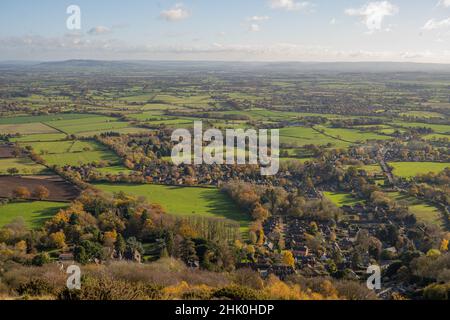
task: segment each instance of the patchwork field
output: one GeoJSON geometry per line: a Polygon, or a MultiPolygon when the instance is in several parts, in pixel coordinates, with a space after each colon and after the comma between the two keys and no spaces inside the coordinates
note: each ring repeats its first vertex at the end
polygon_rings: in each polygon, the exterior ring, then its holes
{"type": "Polygon", "coordinates": [[[35,201],[33,202],[21,202],[11,203],[4,205],[0,205],[0,227],[12,222],[13,221],[18,218],[22,218],[28,228],[38,228],[42,226],[44,222],[54,216],[59,210],[64,208],[68,206],[68,204],[52,202],[40,201],[35,201]]]}
{"type": "Polygon", "coordinates": [[[401,177],[408,178],[413,177],[419,174],[424,174],[432,172],[437,173],[443,171],[445,168],[450,167],[449,163],[425,162],[390,162],[389,165],[394,168],[393,171],[394,175],[401,177]]]}
{"type": "Polygon", "coordinates": [[[207,217],[215,217],[226,218],[238,222],[243,229],[247,228],[251,219],[232,203],[228,197],[217,189],[213,188],[181,187],[176,187],[160,185],[144,185],[122,184],[93,184],[99,189],[109,193],[117,193],[121,191],[136,196],[143,196],[153,203],[157,203],[161,205],[166,209],[168,213],[180,216],[191,216],[195,215],[207,217]]]}

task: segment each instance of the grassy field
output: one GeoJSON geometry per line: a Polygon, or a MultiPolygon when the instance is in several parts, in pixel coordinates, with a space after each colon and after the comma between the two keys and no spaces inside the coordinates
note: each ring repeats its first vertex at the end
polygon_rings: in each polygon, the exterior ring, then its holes
{"type": "Polygon", "coordinates": [[[19,171],[18,173],[22,175],[33,175],[45,173],[47,171],[47,168],[41,165],[34,163],[31,159],[25,158],[8,158],[4,159],[0,159],[0,175],[6,175],[8,174],[7,170],[10,168],[15,168],[19,171]]]}
{"type": "Polygon", "coordinates": [[[0,133],[5,134],[15,134],[19,133],[23,135],[32,134],[55,133],[58,131],[44,124],[40,123],[25,123],[23,124],[4,124],[0,125],[0,133]]]}
{"type": "Polygon", "coordinates": [[[312,144],[320,145],[324,145],[331,144],[335,147],[349,147],[350,143],[338,140],[331,137],[326,136],[316,131],[311,128],[305,127],[290,127],[286,128],[280,129],[280,143],[286,143],[301,146],[312,144]]]}
{"type": "Polygon", "coordinates": [[[367,140],[386,140],[390,138],[390,137],[377,134],[378,133],[360,131],[358,130],[338,128],[330,128],[322,126],[316,126],[316,128],[320,130],[324,130],[324,133],[333,137],[347,141],[356,143],[357,142],[364,142],[367,140]]]}
{"type": "Polygon", "coordinates": [[[213,188],[179,187],[156,185],[108,184],[95,184],[96,187],[106,192],[115,193],[122,191],[129,194],[146,197],[150,202],[162,205],[168,213],[179,216],[190,216],[219,217],[233,220],[239,223],[242,231],[245,231],[249,224],[250,220],[249,216],[236,207],[228,197],[217,189],[213,188]]]}
{"type": "Polygon", "coordinates": [[[94,141],[57,141],[55,142],[38,142],[24,143],[23,146],[32,146],[35,151],[43,157],[47,164],[51,166],[54,165],[62,166],[67,165],[76,165],[102,161],[107,161],[113,164],[120,162],[120,159],[111,151],[102,145],[94,141]]]}
{"type": "Polygon", "coordinates": [[[445,168],[450,167],[449,163],[425,162],[391,162],[388,164],[394,168],[393,173],[397,176],[406,178],[413,177],[419,174],[424,174],[432,172],[437,173],[443,171],[445,168]]]}
{"type": "Polygon", "coordinates": [[[60,133],[49,133],[47,134],[33,134],[11,139],[12,142],[20,142],[18,143],[25,142],[44,142],[53,141],[64,140],[67,136],[66,134],[60,133]]]}
{"type": "Polygon", "coordinates": [[[23,202],[11,203],[1,206],[0,207],[0,227],[1,227],[9,223],[15,219],[21,217],[29,228],[37,228],[41,227],[46,220],[50,218],[54,215],[61,209],[67,207],[67,205],[63,203],[48,202],[38,201],[33,202],[23,202]]]}
{"type": "Polygon", "coordinates": [[[324,196],[335,204],[336,206],[341,207],[345,205],[350,206],[352,206],[358,203],[362,203],[363,201],[357,199],[350,194],[348,193],[328,192],[324,192],[324,196]]]}
{"type": "Polygon", "coordinates": [[[443,224],[441,213],[437,208],[408,195],[404,195],[398,192],[392,192],[387,194],[394,199],[399,202],[405,203],[408,207],[409,211],[414,214],[419,221],[421,221],[439,225],[442,226],[443,224]]]}

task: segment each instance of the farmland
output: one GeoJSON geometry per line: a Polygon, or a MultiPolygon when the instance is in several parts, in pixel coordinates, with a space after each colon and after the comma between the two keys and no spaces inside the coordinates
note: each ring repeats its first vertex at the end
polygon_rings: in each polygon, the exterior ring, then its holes
{"type": "MultiPolygon", "coordinates": [[[[396,294],[396,298],[415,298],[430,283],[428,278],[418,280],[418,266],[427,266],[447,254],[449,190],[450,137],[448,87],[450,74],[426,72],[381,72],[377,63],[364,71],[342,70],[343,66],[330,64],[335,69],[318,71],[309,64],[263,64],[195,62],[103,62],[75,60],[19,67],[0,67],[0,249],[10,250],[15,262],[39,263],[40,254],[49,253],[54,260],[62,253],[82,265],[94,265],[108,272],[115,264],[126,265],[132,276],[158,277],[162,272],[133,272],[154,263],[166,266],[167,261],[193,273],[225,274],[248,281],[247,271],[241,276],[241,267],[252,269],[259,288],[267,288],[269,273],[282,280],[293,275],[294,282],[310,283],[312,278],[337,281],[367,298],[364,281],[368,264],[379,264],[402,272],[383,273],[383,295],[396,294]],[[188,136],[202,138],[202,151],[209,152],[220,135],[210,138],[193,133],[194,121],[201,121],[203,130],[219,129],[226,143],[226,129],[279,130],[280,148],[274,151],[272,138],[266,148],[262,139],[256,147],[259,156],[265,151],[272,162],[279,155],[281,163],[279,170],[270,175],[263,175],[260,164],[205,163],[201,162],[174,164],[171,155],[177,142],[171,136],[178,127],[188,136]],[[60,208],[70,208],[51,219],[60,208]]],[[[246,143],[237,153],[248,157],[250,152],[246,143]]]]}

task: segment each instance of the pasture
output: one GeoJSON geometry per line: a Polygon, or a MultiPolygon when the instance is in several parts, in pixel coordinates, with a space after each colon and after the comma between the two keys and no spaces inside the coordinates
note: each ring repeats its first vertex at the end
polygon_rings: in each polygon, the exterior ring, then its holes
{"type": "Polygon", "coordinates": [[[121,191],[136,196],[144,196],[149,202],[159,204],[169,213],[178,216],[197,216],[226,218],[237,222],[241,225],[241,230],[247,228],[250,221],[250,217],[239,209],[226,194],[215,188],[181,187],[158,185],[110,184],[94,184],[95,187],[108,193],[117,193],[121,191]]]}
{"type": "Polygon", "coordinates": [[[438,208],[417,199],[413,197],[396,192],[392,192],[387,194],[398,202],[403,204],[407,206],[409,211],[416,216],[417,220],[441,226],[443,225],[442,215],[438,208]]]}
{"type": "Polygon", "coordinates": [[[426,174],[431,172],[436,173],[443,171],[445,168],[450,167],[450,163],[426,162],[389,162],[389,166],[393,167],[393,171],[394,175],[405,178],[410,178],[415,176],[419,174],[426,174]]]}
{"type": "Polygon", "coordinates": [[[15,202],[4,205],[0,205],[0,227],[1,227],[12,222],[16,219],[20,218],[24,221],[26,226],[31,229],[35,229],[41,227],[45,222],[47,220],[51,218],[60,210],[68,206],[68,204],[54,202],[38,201],[31,202],[15,202]]]}

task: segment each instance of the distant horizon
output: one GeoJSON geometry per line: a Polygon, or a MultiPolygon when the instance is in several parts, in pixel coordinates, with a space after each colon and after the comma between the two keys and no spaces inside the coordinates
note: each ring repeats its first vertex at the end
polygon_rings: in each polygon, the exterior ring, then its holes
{"type": "Polygon", "coordinates": [[[433,65],[443,65],[450,66],[450,62],[420,62],[398,61],[393,60],[383,61],[370,60],[366,61],[341,61],[337,60],[333,61],[326,61],[288,60],[253,60],[255,61],[247,60],[197,60],[193,59],[189,60],[185,60],[167,59],[168,60],[160,59],[104,59],[70,59],[40,60],[27,60],[23,59],[17,60],[0,60],[0,63],[18,63],[22,62],[29,63],[43,63],[66,62],[80,62],[84,61],[89,62],[174,62],[185,63],[194,62],[217,63],[252,63],[257,64],[261,63],[272,64],[287,64],[291,63],[306,64],[403,64],[426,65],[428,64],[433,65]]]}

